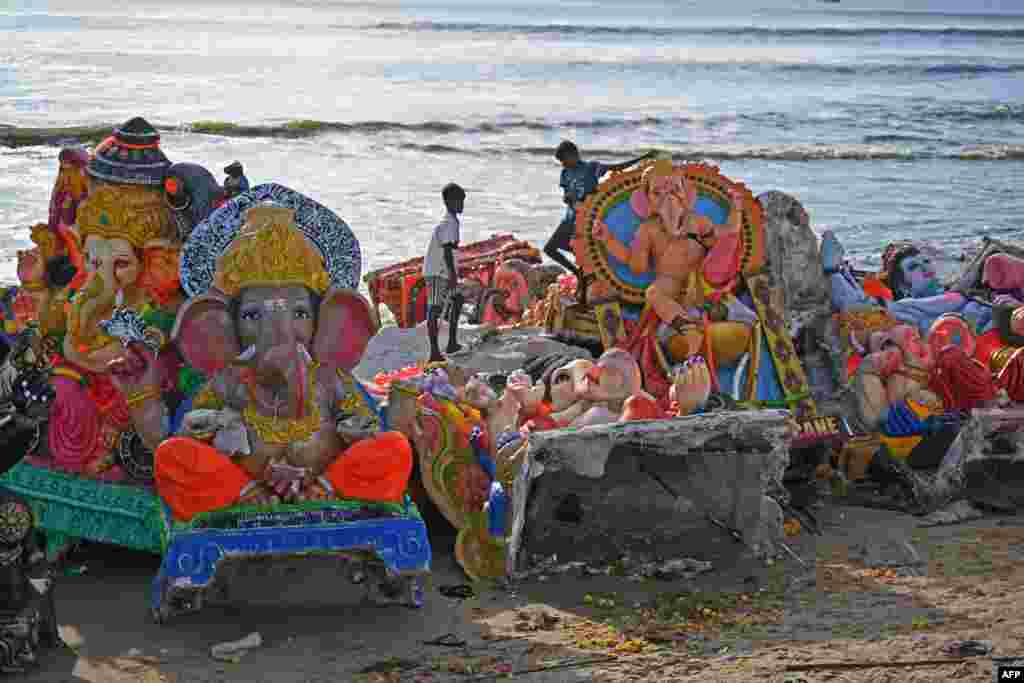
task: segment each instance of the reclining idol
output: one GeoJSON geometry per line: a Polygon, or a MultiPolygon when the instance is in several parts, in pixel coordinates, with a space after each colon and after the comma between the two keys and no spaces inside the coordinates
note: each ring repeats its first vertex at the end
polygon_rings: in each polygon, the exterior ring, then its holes
{"type": "MultiPolygon", "coordinates": [[[[844,251],[833,233],[823,234],[821,253],[825,273],[830,279],[833,307],[836,311],[839,372],[853,390],[845,398],[846,418],[856,434],[876,436],[880,448],[865,440],[865,474],[878,481],[896,479],[910,496],[910,502],[922,505],[936,497],[925,494],[911,470],[945,467],[958,452],[951,448],[969,416],[1009,401],[1024,401],[1024,262],[1017,249],[991,242],[962,273],[955,288],[942,286],[928,256],[912,243],[896,242],[884,249],[882,271],[877,278],[856,276],[845,259],[844,251]]],[[[980,460],[982,470],[988,466],[987,455],[980,460]]]]}
{"type": "Polygon", "coordinates": [[[1008,254],[997,253],[986,258],[977,285],[989,292],[986,297],[969,296],[962,292],[942,287],[929,258],[912,244],[901,242],[890,244],[883,253],[882,297],[871,297],[845,264],[843,248],[832,232],[825,232],[822,241],[823,266],[831,282],[833,306],[840,315],[840,344],[855,343],[863,349],[870,333],[891,329],[900,324],[913,326],[928,344],[936,363],[934,374],[949,409],[967,410],[990,403],[1001,388],[1016,402],[1024,398],[1024,353],[1016,352],[1024,345],[1019,334],[1024,328],[1024,259],[1008,254]]]}

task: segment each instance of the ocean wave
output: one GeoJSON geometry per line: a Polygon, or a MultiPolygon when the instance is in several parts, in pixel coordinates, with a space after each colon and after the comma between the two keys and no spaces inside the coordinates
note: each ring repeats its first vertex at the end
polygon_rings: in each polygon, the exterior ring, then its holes
{"type": "MultiPolygon", "coordinates": [[[[659,151],[671,154],[674,158],[690,160],[708,159],[731,160],[754,159],[792,161],[804,161],[838,159],[856,160],[915,159],[915,154],[909,150],[878,145],[806,145],[790,144],[768,145],[713,145],[692,145],[683,147],[657,146],[659,151]]],[[[398,145],[400,149],[437,154],[453,154],[483,156],[501,156],[516,155],[550,157],[554,149],[549,146],[484,146],[464,147],[406,142],[398,145]]],[[[587,146],[587,156],[594,158],[623,158],[640,156],[650,149],[601,148],[587,146]]]]}
{"type": "Polygon", "coordinates": [[[571,68],[590,68],[648,72],[652,70],[685,68],[690,71],[697,69],[741,74],[745,72],[793,74],[809,74],[863,77],[889,76],[910,77],[922,77],[976,76],[1024,73],[1024,62],[1010,63],[950,62],[931,63],[911,61],[897,62],[865,62],[849,63],[837,62],[707,61],[677,60],[669,58],[661,60],[613,61],[587,60],[570,61],[565,64],[571,68]]]}
{"type": "MultiPolygon", "coordinates": [[[[714,126],[719,120],[736,120],[734,116],[706,118],[692,116],[649,116],[640,118],[598,118],[574,121],[552,122],[535,119],[517,119],[497,122],[487,121],[474,124],[459,124],[442,121],[431,121],[412,123],[392,121],[339,122],[303,119],[277,124],[256,125],[217,121],[202,121],[177,125],[156,124],[157,130],[245,138],[305,138],[328,133],[342,133],[370,135],[379,133],[476,134],[486,133],[499,134],[508,131],[528,131],[541,132],[567,129],[591,129],[636,128],[694,123],[699,122],[706,126],[714,126]]],[[[109,123],[83,126],[33,128],[0,125],[0,147],[20,147],[61,144],[65,142],[97,142],[107,137],[118,124],[109,123]]]]}
{"type": "MultiPolygon", "coordinates": [[[[244,124],[225,121],[200,121],[176,125],[157,124],[158,130],[242,138],[307,138],[329,133],[368,135],[387,133],[431,134],[435,135],[484,134],[498,135],[508,132],[536,132],[540,133],[579,130],[631,131],[674,127],[710,130],[744,124],[771,129],[815,128],[841,121],[857,121],[865,114],[850,111],[826,118],[780,112],[660,115],[621,117],[609,116],[584,119],[563,119],[513,118],[472,123],[444,121],[405,122],[376,120],[345,122],[303,119],[271,124],[244,124]]],[[[928,123],[981,123],[999,121],[1024,122],[1024,106],[1006,104],[979,103],[967,104],[913,106],[902,112],[892,112],[886,116],[889,122],[898,121],[926,127],[928,123]]],[[[100,142],[119,124],[104,123],[84,126],[20,127],[0,124],[0,147],[21,147],[61,144],[65,142],[100,142]]],[[[871,134],[864,138],[865,143],[904,142],[933,142],[935,137],[909,132],[871,134]]]]}
{"type": "MultiPolygon", "coordinates": [[[[831,160],[891,160],[914,161],[932,159],[971,161],[1003,161],[1024,159],[1024,145],[979,145],[948,150],[916,149],[907,145],[885,144],[790,144],[782,143],[771,145],[692,145],[681,147],[656,146],[661,151],[669,153],[676,159],[693,160],[707,159],[728,160],[822,161],[831,160]]],[[[433,154],[496,156],[516,155],[550,157],[553,150],[547,146],[485,146],[463,147],[453,145],[423,144],[407,142],[398,145],[401,149],[433,154]]],[[[588,146],[587,155],[593,158],[628,158],[647,153],[649,149],[596,148],[588,146]]]]}
{"type": "Polygon", "coordinates": [[[986,123],[998,121],[1024,122],[1024,106],[1003,104],[994,105],[990,104],[969,105],[965,104],[945,104],[939,106],[929,105],[914,107],[910,116],[912,120],[920,122],[931,121],[959,123],[986,123]]]}
{"type": "Polygon", "coordinates": [[[934,138],[908,134],[878,134],[874,135],[865,135],[862,141],[866,144],[884,144],[907,143],[929,143],[934,142],[934,138]]]}
{"type": "Polygon", "coordinates": [[[947,26],[943,27],[928,27],[916,25],[883,27],[849,27],[827,26],[784,27],[744,26],[686,26],[674,27],[567,24],[528,24],[416,21],[404,22],[386,21],[364,26],[367,30],[425,32],[503,33],[533,35],[541,34],[569,36],[642,36],[658,37],[689,36],[715,36],[779,38],[869,38],[902,35],[944,37],[1024,39],[1024,28],[968,27],[947,26]]]}
{"type": "Polygon", "coordinates": [[[1004,73],[1016,73],[1024,71],[1024,65],[1020,64],[1001,65],[985,64],[972,64],[950,63],[929,66],[923,69],[924,73],[928,75],[974,75],[1004,73]]]}
{"type": "Polygon", "coordinates": [[[962,160],[980,160],[984,161],[1009,160],[1024,160],[1024,145],[1017,145],[1002,144],[998,145],[980,145],[962,148],[958,154],[958,158],[962,160]]]}

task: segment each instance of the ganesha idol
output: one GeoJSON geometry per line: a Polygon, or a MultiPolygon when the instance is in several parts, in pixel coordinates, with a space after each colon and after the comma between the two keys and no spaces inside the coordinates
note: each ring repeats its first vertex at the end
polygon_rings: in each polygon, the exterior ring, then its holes
{"type": "Polygon", "coordinates": [[[112,367],[114,381],[126,396],[140,436],[155,452],[155,480],[158,492],[177,519],[188,520],[195,515],[239,503],[258,504],[336,498],[401,502],[412,467],[411,449],[404,435],[378,431],[379,417],[349,371],[356,365],[379,324],[366,301],[352,287],[359,280],[350,249],[327,268],[323,247],[342,249],[353,241],[346,225],[323,208],[281,186],[259,186],[237,197],[196,230],[183,250],[182,281],[193,296],[179,311],[171,338],[185,359],[209,379],[194,397],[176,435],[168,434],[169,417],[158,386],[160,371],[150,350],[135,342],[112,367]],[[272,196],[291,201],[291,207],[258,200],[272,196]],[[302,207],[305,231],[296,225],[296,209],[302,207]]]}
{"type": "Polygon", "coordinates": [[[481,298],[479,319],[485,324],[496,326],[513,325],[520,322],[533,303],[542,298],[547,289],[561,275],[561,270],[547,266],[530,263],[520,258],[509,258],[500,262],[494,272],[489,287],[481,298]]]}
{"type": "MultiPolygon", "coordinates": [[[[161,348],[180,300],[175,233],[160,185],[170,163],[159,148],[159,136],[143,119],[132,119],[101,144],[85,165],[88,192],[77,206],[61,193],[78,190],[78,180],[57,183],[52,203],[50,231],[33,230],[39,253],[24,256],[22,278],[30,282],[43,276],[35,307],[40,331],[46,344],[55,399],[50,410],[46,443],[52,466],[68,471],[110,479],[119,479],[124,475],[113,459],[123,436],[132,430],[129,407],[107,375],[107,365],[122,354],[122,342],[111,320],[133,315],[154,324],[152,344],[161,348]],[[163,321],[164,333],[157,333],[158,321],[163,321]]],[[[62,156],[61,176],[80,172],[77,156],[67,164],[62,156]]]]}
{"type": "MultiPolygon", "coordinates": [[[[18,253],[20,286],[4,326],[17,333],[30,323],[36,323],[43,358],[47,360],[55,396],[48,422],[44,464],[73,473],[115,480],[124,477],[115,454],[149,457],[138,450],[129,403],[110,380],[107,365],[121,356],[124,340],[132,338],[132,330],[145,331],[145,342],[160,353],[160,385],[172,403],[176,401],[181,362],[167,343],[176,311],[183,300],[178,272],[180,246],[167,184],[183,176],[179,169],[189,164],[172,165],[160,148],[160,135],[146,120],[136,117],[121,125],[89,155],[77,147],[60,151],[60,169],[51,199],[49,223],[33,227],[30,234],[36,248],[18,253]]],[[[181,184],[179,194],[195,191],[195,185],[181,184]]],[[[213,207],[208,203],[200,205],[207,215],[213,207]]]]}
{"type": "Polygon", "coordinates": [[[69,147],[61,150],[58,156],[59,170],[51,195],[48,222],[35,225],[30,229],[30,238],[35,247],[17,252],[17,272],[19,284],[6,299],[3,314],[5,335],[12,335],[22,331],[31,323],[38,324],[41,337],[63,334],[66,298],[63,291],[83,265],[79,239],[72,229],[76,222],[79,207],[89,194],[89,180],[86,169],[89,159],[88,153],[83,148],[69,147]]]}
{"type": "Polygon", "coordinates": [[[659,419],[669,416],[655,398],[644,389],[643,377],[639,365],[628,351],[614,348],[603,353],[596,361],[577,359],[549,371],[538,384],[534,385],[527,374],[519,372],[509,376],[504,396],[511,396],[518,409],[518,428],[525,433],[570,427],[580,427],[626,421],[659,419]]]}
{"type": "Polygon", "coordinates": [[[955,345],[945,344],[935,352],[912,325],[900,324],[887,330],[873,333],[869,341],[869,353],[863,357],[852,379],[852,391],[844,393],[845,416],[851,429],[858,434],[877,434],[881,443],[893,457],[906,461],[913,467],[936,467],[959,430],[963,418],[962,409],[983,405],[995,398],[984,365],[968,357],[955,345]],[[976,386],[972,391],[960,392],[960,386],[976,386]]]}
{"type": "Polygon", "coordinates": [[[31,227],[30,237],[35,246],[31,249],[17,251],[17,273],[19,280],[16,293],[10,303],[10,312],[5,311],[5,335],[13,335],[22,331],[31,323],[37,324],[40,337],[55,339],[65,332],[67,299],[65,287],[71,282],[77,271],[76,264],[81,262],[80,253],[76,236],[62,225],[60,232],[54,232],[44,222],[31,227]]]}
{"type": "Polygon", "coordinates": [[[722,176],[716,167],[703,164],[676,165],[667,160],[659,160],[605,180],[578,213],[577,238],[573,248],[590,285],[586,296],[595,306],[605,348],[617,346],[627,349],[639,362],[647,390],[657,398],[662,408],[668,410],[675,366],[699,356],[706,363],[714,389],[742,401],[782,402],[801,413],[814,412],[805,376],[784,323],[780,297],[767,271],[762,206],[743,185],[722,176]],[[623,321],[618,334],[606,335],[607,301],[620,307],[623,321]]]}

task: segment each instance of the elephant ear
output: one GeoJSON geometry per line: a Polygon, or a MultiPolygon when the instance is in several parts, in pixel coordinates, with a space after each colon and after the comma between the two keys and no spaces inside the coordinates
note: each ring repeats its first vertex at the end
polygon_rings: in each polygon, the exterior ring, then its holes
{"type": "Polygon", "coordinates": [[[331,372],[340,369],[350,371],[359,363],[371,339],[379,330],[379,321],[375,312],[367,300],[356,291],[344,288],[334,288],[327,293],[320,304],[316,336],[314,342],[314,355],[324,368],[331,372]]]}
{"type": "Polygon", "coordinates": [[[210,377],[224,367],[241,353],[230,310],[230,300],[214,292],[192,298],[186,302],[179,311],[172,333],[172,338],[181,354],[190,365],[210,377]]]}

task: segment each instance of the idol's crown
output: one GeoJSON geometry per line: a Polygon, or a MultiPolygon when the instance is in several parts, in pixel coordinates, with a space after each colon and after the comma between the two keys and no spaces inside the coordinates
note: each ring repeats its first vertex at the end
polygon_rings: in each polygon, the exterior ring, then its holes
{"type": "Polygon", "coordinates": [[[263,204],[249,209],[245,215],[245,223],[229,247],[218,260],[214,283],[223,293],[233,297],[246,288],[256,286],[273,286],[302,285],[321,295],[328,291],[329,281],[323,257],[297,227],[293,209],[271,204],[263,204]]]}
{"type": "Polygon", "coordinates": [[[124,239],[138,249],[155,240],[170,239],[175,233],[173,222],[164,204],[162,190],[130,185],[110,185],[93,183],[93,189],[78,209],[76,223],[83,244],[89,235],[95,235],[110,239],[124,239]]]}

